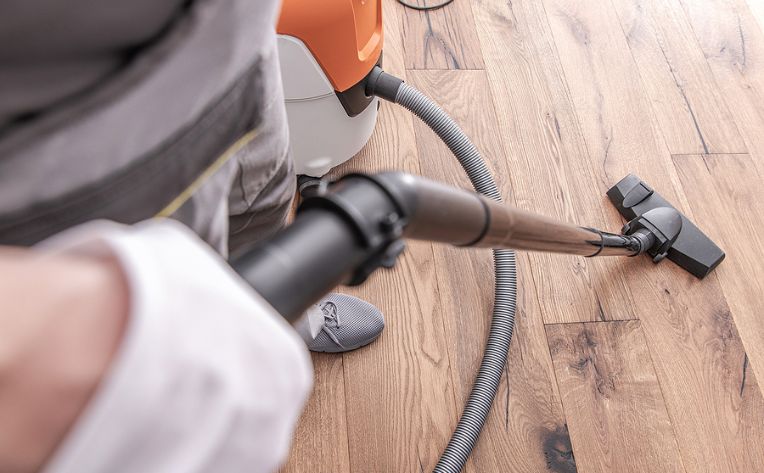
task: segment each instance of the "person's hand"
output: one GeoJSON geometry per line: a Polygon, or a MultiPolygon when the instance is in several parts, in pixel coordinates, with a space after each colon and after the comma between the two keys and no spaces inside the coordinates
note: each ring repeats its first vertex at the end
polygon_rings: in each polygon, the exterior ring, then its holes
{"type": "MultiPolygon", "coordinates": [[[[39,259],[59,260],[66,268],[25,288],[26,292],[47,300],[50,288],[63,287],[62,291],[88,306],[88,311],[70,302],[53,305],[40,301],[46,315],[23,329],[26,348],[51,345],[50,337],[62,336],[50,327],[63,321],[61,313],[94,311],[93,324],[65,330],[76,341],[58,348],[71,356],[67,363],[77,376],[70,376],[48,349],[34,350],[34,370],[26,370],[25,379],[32,380],[30,405],[50,412],[46,418],[59,421],[55,428],[39,422],[11,453],[0,450],[0,471],[13,463],[19,472],[48,460],[45,469],[50,472],[215,471],[273,471],[285,458],[293,429],[311,385],[310,361],[304,345],[290,327],[205,244],[179,223],[160,221],[129,227],[102,222],[86,225],[51,240],[37,250],[49,255],[39,259]],[[60,400],[42,394],[38,373],[56,373],[63,386],[76,387],[69,406],[59,410],[60,400]],[[83,265],[78,271],[94,273],[92,287],[68,275],[74,261],[83,265]],[[40,429],[51,439],[39,446],[25,444],[41,439],[40,429]],[[19,451],[31,452],[25,456],[13,455],[19,451]]],[[[9,390],[10,396],[0,398],[0,419],[19,405],[20,391],[9,390]]],[[[18,358],[9,356],[4,373],[18,372],[18,358]]],[[[0,442],[16,434],[0,420],[0,442]]],[[[17,314],[26,318],[27,307],[21,305],[17,314]]],[[[0,347],[7,334],[0,329],[0,347]]]]}

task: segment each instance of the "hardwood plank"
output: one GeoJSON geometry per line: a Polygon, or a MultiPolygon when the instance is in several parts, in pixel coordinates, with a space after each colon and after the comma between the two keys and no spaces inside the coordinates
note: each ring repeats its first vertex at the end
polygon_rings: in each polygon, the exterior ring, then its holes
{"type": "MultiPolygon", "coordinates": [[[[449,428],[456,420],[456,406],[454,402],[449,363],[443,326],[438,313],[437,284],[431,243],[414,242],[409,244],[394,270],[375,273],[363,287],[342,288],[342,292],[355,295],[379,307],[386,316],[386,327],[382,337],[371,346],[343,355],[351,464],[353,472],[378,471],[413,471],[433,468],[441,451],[447,443],[449,428]]],[[[390,107],[382,114],[371,142],[360,155],[343,167],[341,173],[361,170],[368,172],[392,168],[418,173],[418,162],[410,117],[402,110],[390,107]]]]}
{"type": "MultiPolygon", "coordinates": [[[[380,339],[371,346],[343,356],[345,372],[349,442],[352,472],[431,470],[446,444],[457,415],[443,323],[440,319],[437,280],[431,243],[414,242],[410,244],[394,270],[377,272],[364,286],[357,288],[343,288],[343,292],[351,293],[380,307],[386,316],[386,328],[380,339]]],[[[368,173],[390,168],[420,174],[420,163],[414,133],[412,115],[401,107],[383,102],[377,127],[371,141],[361,153],[342,168],[343,172],[361,170],[368,173]]],[[[391,50],[398,56],[388,68],[394,74],[406,77],[403,67],[403,38],[398,21],[389,21],[390,14],[386,23],[386,51],[391,50]]],[[[386,12],[397,5],[390,1],[384,5],[386,12]]]]}
{"type": "Polygon", "coordinates": [[[299,422],[293,438],[292,447],[288,461],[282,470],[284,472],[302,472],[308,470],[312,472],[347,473],[351,472],[350,465],[345,408],[345,399],[342,355],[312,354],[314,373],[314,389],[299,422]]]}
{"type": "Polygon", "coordinates": [[[456,422],[456,409],[451,382],[449,360],[435,294],[435,275],[430,244],[410,244],[405,255],[400,259],[396,270],[375,275],[367,285],[357,289],[344,291],[358,296],[380,307],[385,312],[387,323],[384,334],[371,346],[343,356],[345,366],[348,427],[352,471],[357,472],[432,470],[450,435],[449,428],[456,422]]]}
{"type": "Polygon", "coordinates": [[[742,0],[666,0],[675,8],[683,7],[713,73],[741,133],[760,173],[764,172],[764,86],[764,33],[746,5],[742,0]]]}
{"type": "Polygon", "coordinates": [[[383,0],[383,23],[385,36],[384,39],[384,68],[387,72],[403,79],[406,79],[406,52],[410,47],[404,44],[404,38],[402,21],[399,12],[400,5],[394,0],[383,0]]]}
{"type": "Polygon", "coordinates": [[[617,13],[646,91],[669,151],[674,154],[701,153],[733,153],[746,152],[746,148],[700,49],[681,9],[661,0],[617,0],[612,2],[617,13]]]}
{"type": "MultiPolygon", "coordinates": [[[[699,282],[673,265],[665,264],[654,266],[645,259],[628,265],[632,303],[641,322],[687,471],[757,471],[762,468],[749,450],[751,426],[764,425],[764,418],[757,406],[761,401],[760,393],[751,394],[753,401],[741,403],[740,390],[743,373],[744,350],[720,287],[713,277],[699,282]]],[[[692,218],[675,169],[661,136],[653,127],[650,106],[634,79],[638,74],[616,16],[611,6],[591,1],[545,0],[546,11],[559,53],[559,58],[589,151],[593,166],[612,182],[629,172],[639,175],[692,218]]]]}
{"type": "Polygon", "coordinates": [[[583,472],[643,472],[647,471],[684,472],[678,447],[648,350],[638,321],[624,321],[546,325],[546,332],[566,416],[577,455],[576,462],[583,472]]]}
{"type": "Polygon", "coordinates": [[[724,155],[696,156],[675,156],[674,161],[696,217],[703,222],[703,230],[726,251],[726,257],[716,272],[724,292],[745,348],[747,364],[756,374],[758,379],[764,379],[764,320],[759,309],[764,306],[764,263],[761,257],[764,253],[764,241],[760,229],[764,216],[761,186],[764,181],[764,176],[757,172],[749,155],[724,155]]]}
{"type": "Polygon", "coordinates": [[[747,0],[747,4],[753,15],[759,25],[761,30],[764,31],[764,4],[759,0],[747,0]]]}
{"type": "MultiPolygon", "coordinates": [[[[761,101],[760,50],[764,46],[755,3],[750,10],[737,0],[666,0],[656,8],[686,8],[688,19],[653,17],[662,33],[690,49],[685,25],[690,22],[752,157],[706,158],[706,175],[694,156],[671,158],[662,134],[655,97],[643,90],[661,82],[660,68],[648,81],[633,43],[618,26],[632,4],[525,0],[479,0],[471,3],[487,76],[417,72],[407,78],[443,103],[491,157],[500,178],[505,194],[521,207],[608,229],[621,220],[602,193],[626,172],[636,172],[692,217],[727,249],[728,258],[711,278],[698,282],[665,262],[656,268],[646,260],[586,260],[548,255],[521,254],[518,322],[508,369],[489,421],[466,471],[575,471],[575,459],[584,471],[592,470],[591,449],[577,437],[577,426],[568,431],[546,343],[542,321],[561,322],[640,317],[648,349],[687,472],[764,471],[759,442],[764,436],[759,335],[752,313],[762,292],[735,279],[760,276],[759,262],[733,259],[733,254],[762,254],[751,241],[728,243],[724,240],[753,235],[751,225],[759,211],[745,208],[755,192],[753,166],[762,173],[761,101]],[[734,206],[736,230],[708,224],[734,206]],[[666,31],[669,20],[679,22],[678,31],[666,31]],[[495,109],[483,110],[492,99],[495,109]]],[[[369,347],[342,357],[316,357],[317,388],[299,428],[287,471],[421,471],[432,468],[455,423],[480,358],[491,300],[485,275],[491,268],[488,253],[414,244],[395,271],[378,274],[365,287],[351,291],[383,307],[389,324],[381,339],[369,347]]],[[[441,164],[451,157],[399,108],[383,103],[380,124],[371,145],[344,169],[408,169],[466,186],[459,173],[441,164]]],[[[393,0],[385,0],[385,68],[406,79],[415,42],[403,43],[402,18],[393,0]]],[[[674,58],[668,53],[672,66],[701,70],[696,58],[674,58]]],[[[639,366],[628,357],[629,374],[649,372],[649,365],[639,366]]],[[[581,414],[576,421],[597,423],[599,418],[581,414]]],[[[620,438],[643,443],[638,434],[620,438]]],[[[638,389],[623,393],[625,397],[642,395],[638,389]]],[[[446,61],[426,67],[449,68],[446,61]]],[[[464,18],[451,16],[459,29],[464,18]]]]}
{"type": "MultiPolygon", "coordinates": [[[[556,74],[545,78],[544,69],[556,60],[556,53],[545,35],[548,29],[541,4],[532,2],[499,3],[485,0],[472,4],[486,64],[487,81],[496,105],[496,122],[487,126],[496,131],[506,148],[507,175],[517,206],[588,226],[611,228],[621,222],[616,212],[603,206],[606,187],[592,169],[576,118],[565,92],[567,87],[556,74]]],[[[570,256],[537,253],[530,255],[531,269],[546,323],[634,318],[631,308],[618,302],[628,297],[622,262],[605,259],[587,259],[570,256]]]]}
{"type": "MultiPolygon", "coordinates": [[[[557,49],[562,72],[565,76],[588,150],[591,163],[600,174],[604,174],[607,185],[612,185],[629,172],[634,172],[647,180],[650,175],[655,175],[655,179],[648,181],[655,187],[678,188],[678,180],[662,137],[653,125],[652,110],[639,81],[639,73],[614,11],[608,3],[590,1],[578,2],[571,0],[545,0],[545,4],[553,39],[557,49]]],[[[685,203],[683,197],[678,204],[685,203]]]]}
{"type": "MultiPolygon", "coordinates": [[[[525,472],[546,471],[575,472],[575,463],[554,379],[542,324],[542,319],[527,255],[518,255],[518,301],[517,324],[510,351],[508,366],[488,420],[470,462],[475,471],[525,472]]],[[[481,358],[489,327],[493,296],[492,285],[492,260],[490,252],[434,246],[441,301],[440,313],[446,329],[456,400],[460,410],[466,400],[481,358]]],[[[503,145],[494,127],[496,120],[486,74],[482,71],[408,71],[409,82],[435,99],[464,129],[484,154],[504,194],[510,196],[503,145]]],[[[415,126],[422,171],[426,175],[456,186],[470,188],[469,181],[451,153],[423,123],[416,121],[415,126]]]]}
{"type": "MultiPolygon", "coordinates": [[[[405,47],[405,60],[407,69],[483,69],[483,63],[474,23],[470,2],[456,1],[447,7],[430,11],[421,11],[405,8],[401,5],[395,5],[395,14],[399,15],[405,47]]],[[[433,4],[435,0],[411,0],[411,3],[420,5],[433,4]]]]}
{"type": "MultiPolygon", "coordinates": [[[[382,310],[386,318],[386,327],[379,340],[367,347],[342,355],[343,377],[326,374],[327,365],[316,364],[317,381],[330,387],[318,393],[318,399],[308,405],[292,451],[291,471],[303,471],[308,463],[303,463],[316,450],[338,450],[337,442],[346,440],[350,471],[415,471],[432,468],[450,433],[447,428],[455,422],[456,414],[442,323],[437,316],[437,291],[431,243],[411,244],[399,261],[396,270],[378,272],[361,288],[337,288],[340,292],[355,295],[374,304],[382,310]],[[346,418],[346,437],[341,434],[342,417],[346,418]],[[339,423],[328,430],[323,430],[333,418],[339,423]],[[338,402],[340,385],[343,389],[344,403],[338,402]]],[[[335,175],[360,170],[368,173],[390,168],[420,173],[411,114],[396,105],[382,103],[377,126],[369,143],[357,156],[334,171],[335,175]]],[[[385,23],[386,51],[391,53],[385,67],[396,75],[406,78],[399,24],[388,19],[385,23]]],[[[314,464],[327,471],[334,471],[333,458],[318,458],[314,464]]],[[[384,3],[385,12],[389,12],[394,0],[384,3]]]]}

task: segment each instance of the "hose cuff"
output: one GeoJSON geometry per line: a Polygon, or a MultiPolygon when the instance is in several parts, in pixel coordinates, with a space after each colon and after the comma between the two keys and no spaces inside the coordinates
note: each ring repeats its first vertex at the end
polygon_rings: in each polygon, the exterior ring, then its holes
{"type": "Polygon", "coordinates": [[[365,91],[367,96],[377,96],[391,102],[395,102],[398,91],[403,81],[403,80],[385,72],[379,66],[375,66],[369,74],[368,77],[365,91]]]}

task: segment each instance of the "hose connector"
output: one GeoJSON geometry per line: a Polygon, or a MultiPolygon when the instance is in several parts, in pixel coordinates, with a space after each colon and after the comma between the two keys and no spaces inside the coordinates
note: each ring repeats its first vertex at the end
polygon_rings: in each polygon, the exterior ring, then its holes
{"type": "Polygon", "coordinates": [[[655,264],[665,258],[682,231],[683,223],[682,215],[675,209],[671,207],[657,207],[646,212],[630,221],[623,227],[622,232],[626,235],[631,235],[639,238],[641,246],[640,253],[646,252],[652,257],[655,264]]]}
{"type": "Polygon", "coordinates": [[[379,97],[391,102],[395,102],[397,94],[403,80],[385,72],[381,67],[375,66],[368,75],[365,90],[366,95],[370,97],[375,96],[379,97]]]}

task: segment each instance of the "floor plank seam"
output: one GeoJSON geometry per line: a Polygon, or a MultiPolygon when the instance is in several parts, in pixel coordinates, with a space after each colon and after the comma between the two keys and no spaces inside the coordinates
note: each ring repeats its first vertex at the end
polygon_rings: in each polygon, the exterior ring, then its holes
{"type": "Polygon", "coordinates": [[[671,153],[671,156],[674,157],[710,156],[729,156],[746,155],[750,155],[750,153],[746,151],[747,152],[724,152],[702,153],[671,153]]]}
{"type": "Polygon", "coordinates": [[[343,398],[345,407],[342,414],[345,418],[346,441],[347,445],[347,450],[349,470],[351,473],[354,471],[353,464],[353,456],[351,453],[351,447],[350,436],[349,421],[347,416],[348,410],[348,405],[347,376],[345,368],[344,363],[345,354],[342,354],[340,361],[342,365],[343,381],[343,398]]]}
{"type": "MultiPolygon", "coordinates": [[[[560,385],[555,368],[548,337],[545,326],[543,314],[541,310],[541,304],[538,292],[538,289],[532,269],[529,272],[533,282],[534,294],[541,319],[542,324],[541,329],[543,340],[543,344],[546,348],[546,352],[548,357],[548,367],[551,372],[552,379],[549,381],[554,383],[553,387],[556,388],[557,398],[559,403],[557,407],[559,410],[561,422],[562,421],[565,433],[570,444],[571,455],[574,466],[575,464],[575,453],[576,449],[573,443],[573,440],[570,434],[567,417],[560,385]]],[[[526,266],[530,267],[531,263],[529,257],[526,266]]],[[[509,385],[509,373],[507,370],[507,381],[509,385]]],[[[507,407],[509,398],[509,389],[507,395],[507,407]]],[[[507,412],[507,417],[509,416],[509,412],[507,412]]]]}
{"type": "MultiPolygon", "coordinates": [[[[592,161],[590,147],[587,136],[583,133],[582,122],[580,117],[578,108],[574,106],[568,76],[559,59],[560,55],[558,46],[554,36],[553,28],[550,22],[546,4],[543,0],[539,0],[543,16],[542,22],[546,25],[548,35],[546,40],[549,44],[554,54],[554,65],[561,81],[565,85],[564,95],[567,108],[570,110],[572,118],[576,128],[576,133],[580,138],[583,147],[582,152],[585,153],[590,162],[592,161]]],[[[602,164],[602,173],[607,181],[600,181],[605,189],[609,188],[615,180],[610,176],[606,168],[607,152],[605,158],[602,164]]],[[[542,68],[540,72],[540,78],[549,83],[546,70],[542,68]]],[[[539,55],[538,49],[534,43],[532,43],[533,51],[536,55],[539,55]]],[[[608,149],[612,140],[612,125],[608,142],[608,149]]]]}
{"type": "MultiPolygon", "coordinates": [[[[448,339],[447,334],[449,333],[446,328],[445,317],[440,316],[441,325],[446,343],[445,348],[447,359],[449,377],[451,381],[452,404],[456,422],[457,422],[460,417],[460,407],[457,401],[457,378],[456,380],[452,362],[451,353],[447,341],[448,339]]],[[[440,284],[438,276],[440,270],[437,264],[434,265],[435,275],[435,293],[440,296],[440,284]]],[[[434,245],[430,244],[429,246],[434,262],[437,259],[434,245]]],[[[439,301],[438,307],[443,303],[442,298],[438,297],[439,301]]],[[[467,254],[465,257],[469,257],[467,254]]]]}
{"type": "Polygon", "coordinates": [[[578,472],[579,465],[576,462],[576,447],[574,444],[573,436],[571,435],[566,412],[565,405],[560,384],[555,367],[548,336],[545,325],[542,325],[543,330],[544,344],[546,347],[549,360],[549,365],[557,391],[559,403],[560,414],[563,421],[566,434],[570,443],[571,455],[574,466],[578,472]]]}
{"type": "Polygon", "coordinates": [[[548,323],[544,322],[543,324],[546,328],[548,326],[563,325],[589,324],[600,324],[614,322],[626,322],[636,320],[640,320],[637,318],[618,318],[614,319],[598,320],[576,321],[556,322],[552,322],[548,323]]]}
{"type": "MultiPolygon", "coordinates": [[[[706,54],[695,27],[689,14],[684,4],[687,0],[676,0],[676,3],[680,10],[680,14],[684,19],[692,35],[692,39],[697,47],[703,54],[703,62],[706,72],[709,76],[713,84],[720,93],[724,105],[729,113],[731,108],[726,96],[723,94],[723,90],[719,85],[719,81],[715,74],[706,54]]],[[[748,138],[737,121],[733,119],[733,122],[743,143],[747,148],[751,148],[748,138]]],[[[749,149],[744,153],[721,153],[724,154],[746,154],[751,153],[749,149]]],[[[749,5],[745,4],[747,10],[749,5]]]]}
{"type": "MultiPolygon", "coordinates": [[[[640,94],[640,97],[645,101],[647,114],[651,121],[651,127],[655,134],[655,139],[658,150],[666,153],[671,161],[669,142],[664,135],[664,131],[660,128],[657,113],[654,107],[647,88],[645,84],[645,80],[642,76],[642,70],[634,54],[634,51],[628,39],[628,35],[624,29],[613,0],[610,0],[610,6],[612,14],[617,19],[617,26],[620,31],[633,66],[637,73],[640,94]]],[[[673,69],[670,64],[662,48],[660,49],[670,69],[680,93],[684,99],[691,115],[697,132],[703,144],[704,150],[708,150],[702,134],[699,128],[693,111],[688,102],[684,91],[676,80],[673,69]]],[[[685,191],[680,186],[676,189],[680,200],[685,191]]],[[[612,139],[612,130],[611,132],[611,141],[612,139]]]]}
{"type": "Polygon", "coordinates": [[[485,68],[458,68],[454,69],[450,68],[419,68],[414,67],[410,68],[406,68],[406,71],[420,72],[423,71],[435,71],[439,72],[446,71],[485,71],[485,68]]]}
{"type": "Polygon", "coordinates": [[[648,353],[658,387],[660,391],[663,405],[672,428],[672,432],[676,448],[679,453],[679,460],[683,470],[687,473],[687,468],[684,463],[685,454],[682,450],[677,433],[673,417],[666,400],[665,391],[656,367],[656,364],[653,358],[653,350],[648,342],[648,338],[644,331],[641,320],[639,323],[639,330],[641,334],[648,353]]]}

